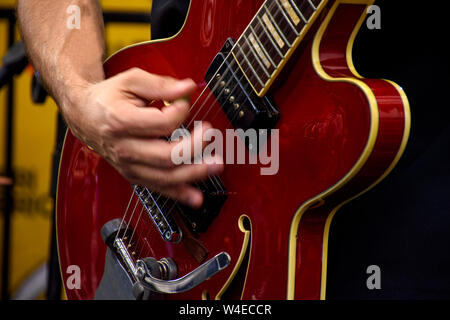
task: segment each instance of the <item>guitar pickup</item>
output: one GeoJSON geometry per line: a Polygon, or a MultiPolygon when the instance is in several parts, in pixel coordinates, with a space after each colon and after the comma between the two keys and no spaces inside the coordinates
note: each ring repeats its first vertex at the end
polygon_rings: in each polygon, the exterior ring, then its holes
{"type": "Polygon", "coordinates": [[[244,131],[251,128],[256,129],[273,129],[280,117],[280,111],[272,102],[268,96],[260,97],[256,94],[238,65],[231,52],[235,42],[231,39],[227,39],[221,51],[216,55],[205,76],[206,83],[235,129],[243,129],[244,131]]]}

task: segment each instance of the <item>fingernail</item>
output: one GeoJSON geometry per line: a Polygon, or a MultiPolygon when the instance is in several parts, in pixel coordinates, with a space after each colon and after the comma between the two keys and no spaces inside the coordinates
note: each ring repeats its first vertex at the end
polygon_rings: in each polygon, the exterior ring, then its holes
{"type": "Polygon", "coordinates": [[[177,84],[181,87],[184,88],[188,86],[191,87],[194,83],[194,85],[196,84],[192,81],[194,80],[189,79],[185,79],[183,80],[179,80],[177,84]]]}
{"type": "Polygon", "coordinates": [[[194,207],[192,208],[197,208],[201,206],[202,202],[202,196],[200,193],[194,192],[189,196],[187,203],[188,201],[189,206],[194,207]]]}

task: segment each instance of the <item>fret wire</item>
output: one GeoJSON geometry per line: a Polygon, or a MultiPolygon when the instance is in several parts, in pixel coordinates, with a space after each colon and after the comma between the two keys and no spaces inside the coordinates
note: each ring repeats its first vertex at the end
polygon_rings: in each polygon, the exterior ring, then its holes
{"type": "MultiPolygon", "coordinates": [[[[262,67],[254,60],[258,59],[256,57],[251,50],[247,50],[249,49],[245,47],[248,45],[244,42],[245,43],[237,43],[239,44],[241,49],[244,53],[247,60],[250,63],[254,70],[256,75],[258,76],[263,83],[264,84],[268,83],[267,82],[270,78],[270,74],[261,71],[262,67]]],[[[245,41],[245,34],[241,39],[241,42],[243,38],[245,41]]]]}
{"type": "Polygon", "coordinates": [[[285,12],[281,5],[279,4],[278,0],[274,0],[274,1],[278,7],[280,12],[281,12],[285,19],[288,23],[296,35],[297,37],[300,34],[296,29],[291,20],[285,12]]]}
{"type": "Polygon", "coordinates": [[[316,11],[314,6],[307,0],[297,0],[297,2],[300,1],[299,5],[299,9],[301,12],[303,17],[305,18],[305,21],[309,23],[315,12],[316,11]],[[308,18],[306,16],[308,13],[307,9],[312,9],[312,11],[308,18]],[[305,11],[301,11],[302,9],[301,8],[305,11]]]}
{"type": "Polygon", "coordinates": [[[317,8],[311,0],[308,0],[308,1],[315,10],[317,9],[317,8]]]}
{"type": "Polygon", "coordinates": [[[282,59],[281,60],[285,59],[284,58],[284,55],[280,50],[278,47],[278,46],[272,38],[272,37],[269,32],[266,28],[266,27],[259,17],[260,16],[256,16],[258,21],[266,35],[267,35],[268,39],[272,42],[273,46],[275,49],[279,54],[282,59]]]}
{"type": "Polygon", "coordinates": [[[278,50],[277,52],[277,46],[272,40],[269,35],[266,34],[264,30],[262,25],[258,23],[256,19],[256,23],[252,28],[253,31],[256,36],[265,49],[268,55],[273,62],[277,68],[279,64],[282,60],[283,56],[278,50]]]}
{"type": "MultiPolygon", "coordinates": [[[[236,45],[240,51],[247,63],[250,68],[255,76],[262,86],[266,85],[262,81],[258,76],[253,67],[248,60],[241,47],[237,42],[236,45]]],[[[241,68],[242,70],[243,72],[243,68],[241,68]]],[[[244,74],[246,74],[245,71],[244,74]]]]}
{"type": "Polygon", "coordinates": [[[316,9],[318,8],[322,1],[323,0],[313,0],[311,1],[316,9]]]}
{"type": "Polygon", "coordinates": [[[253,54],[256,58],[256,59],[261,66],[261,67],[268,77],[270,78],[271,74],[269,74],[267,69],[261,60],[261,59],[258,54],[253,47],[253,45],[249,43],[248,36],[246,37],[244,37],[245,42],[246,42],[248,47],[249,47],[253,54]]]}
{"type": "Polygon", "coordinates": [[[300,15],[301,19],[303,19],[303,22],[304,20],[306,24],[308,22],[301,11],[300,10],[297,6],[295,2],[293,0],[289,0],[289,1],[293,7],[296,12],[300,15]]]}
{"type": "Polygon", "coordinates": [[[284,37],[291,45],[292,46],[295,42],[298,36],[297,32],[296,32],[287,20],[289,19],[284,16],[284,14],[277,6],[272,3],[268,8],[271,12],[272,18],[277,24],[281,33],[282,33],[284,37]]]}
{"type": "Polygon", "coordinates": [[[279,65],[276,65],[274,61],[273,61],[271,56],[270,56],[266,50],[265,46],[262,44],[253,27],[250,24],[250,31],[253,36],[258,44],[258,45],[262,50],[268,60],[270,61],[272,65],[276,68],[279,65]]]}
{"type": "Polygon", "coordinates": [[[236,53],[235,58],[239,63],[238,54],[242,55],[249,68],[244,72],[244,66],[240,66],[243,73],[246,74],[248,69],[254,74],[247,77],[250,82],[252,76],[264,87],[267,82],[269,82],[272,73],[268,61],[276,68],[283,63],[283,61],[307,23],[310,21],[321,2],[320,0],[282,0],[287,2],[281,5],[278,0],[274,0],[276,3],[265,1],[262,5],[257,13],[234,46],[231,52],[236,53]],[[244,46],[250,47],[249,52],[254,55],[253,59],[243,52],[244,46]],[[281,57],[278,63],[274,61],[273,49],[281,57]],[[308,21],[299,7],[304,7],[306,14],[310,16],[308,21]],[[269,79],[265,84],[261,77],[264,73],[269,79]],[[262,69],[263,73],[259,74],[255,70],[262,69]],[[281,13],[280,21],[275,20],[275,17],[279,18],[281,13]],[[266,37],[261,38],[264,33],[266,37]],[[282,27],[287,34],[282,31],[282,27]],[[287,39],[292,39],[292,43],[287,39]],[[282,18],[286,20],[284,23],[282,18]],[[251,26],[254,22],[255,26],[251,26]],[[253,37],[250,40],[249,36],[253,37]]]}
{"type": "Polygon", "coordinates": [[[267,14],[265,13],[262,17],[262,22],[263,20],[264,24],[279,48],[282,49],[286,47],[286,44],[278,33],[267,14]]]}
{"type": "Polygon", "coordinates": [[[284,34],[280,29],[278,25],[275,21],[275,20],[272,15],[264,4],[263,6],[265,10],[268,15],[268,17],[271,21],[274,26],[277,30],[277,31],[285,43],[286,44],[290,47],[292,47],[292,44],[287,41],[289,40],[286,39],[284,34]]]}

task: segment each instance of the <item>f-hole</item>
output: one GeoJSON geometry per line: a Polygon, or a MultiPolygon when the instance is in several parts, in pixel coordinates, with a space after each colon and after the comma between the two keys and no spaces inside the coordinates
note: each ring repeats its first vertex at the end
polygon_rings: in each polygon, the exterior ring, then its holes
{"type": "Polygon", "coordinates": [[[239,219],[238,225],[240,230],[244,233],[244,239],[243,244],[239,258],[234,270],[221,292],[217,295],[216,299],[227,300],[241,300],[244,290],[247,274],[251,249],[251,222],[247,215],[242,215],[239,219]]]}

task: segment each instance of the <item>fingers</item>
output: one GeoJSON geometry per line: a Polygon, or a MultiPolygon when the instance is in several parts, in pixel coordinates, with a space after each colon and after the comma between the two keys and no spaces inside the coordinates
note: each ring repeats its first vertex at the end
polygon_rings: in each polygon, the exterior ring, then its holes
{"type": "Polygon", "coordinates": [[[106,106],[112,106],[106,111],[107,125],[102,125],[101,135],[108,142],[101,145],[107,145],[106,157],[122,174],[126,178],[134,183],[146,186],[167,196],[195,208],[200,207],[203,200],[203,194],[190,184],[197,181],[205,180],[211,175],[218,175],[223,169],[223,161],[214,162],[207,159],[201,163],[187,164],[202,152],[206,145],[204,134],[211,126],[205,122],[200,128],[195,127],[188,137],[184,137],[181,141],[167,141],[159,137],[168,137],[185,122],[189,114],[190,102],[188,98],[196,88],[196,84],[190,79],[178,80],[149,73],[136,67],[109,79],[111,92],[117,94],[104,94],[106,106]],[[156,100],[172,102],[163,108],[154,107],[148,107],[148,102],[156,100]],[[173,156],[175,149],[182,152],[182,163],[175,163],[173,156]]]}
{"type": "Polygon", "coordinates": [[[192,132],[187,136],[179,139],[181,141],[173,141],[169,142],[164,139],[147,139],[131,137],[122,139],[116,142],[110,153],[112,159],[117,163],[126,166],[132,164],[140,164],[160,168],[172,168],[181,163],[193,163],[195,158],[201,156],[203,150],[209,142],[204,139],[206,131],[211,128],[210,124],[205,122],[200,126],[196,126],[192,132]]]}
{"type": "Polygon", "coordinates": [[[177,80],[173,78],[152,74],[138,68],[133,68],[120,75],[119,79],[122,83],[124,87],[128,92],[150,101],[154,100],[173,101],[190,95],[196,88],[196,84],[190,79],[181,80],[177,80]]]}
{"type": "Polygon", "coordinates": [[[220,174],[223,170],[223,164],[203,164],[193,165],[185,165],[170,169],[162,169],[150,168],[146,166],[136,165],[130,166],[125,175],[134,183],[148,187],[171,198],[194,208],[199,208],[203,201],[203,196],[202,192],[188,183],[202,180],[206,180],[208,176],[220,174]]]}
{"type": "Polygon", "coordinates": [[[171,135],[173,131],[180,127],[186,119],[189,113],[189,103],[184,100],[176,100],[170,105],[161,109],[151,107],[141,108],[126,104],[118,106],[117,114],[121,116],[116,116],[115,120],[122,132],[124,132],[128,135],[146,137],[166,137],[171,135]]]}
{"type": "Polygon", "coordinates": [[[176,141],[172,141],[171,155],[171,159],[173,163],[178,165],[182,163],[197,163],[197,158],[201,158],[203,154],[203,150],[209,142],[205,138],[206,133],[213,127],[207,122],[201,122],[201,125],[194,127],[193,131],[189,132],[185,129],[184,129],[187,136],[184,136],[176,141]]]}
{"type": "Polygon", "coordinates": [[[115,123],[120,126],[116,130],[122,129],[133,135],[148,136],[168,136],[185,121],[189,112],[190,102],[188,98],[192,92],[196,89],[196,85],[191,79],[177,80],[173,78],[156,75],[137,68],[133,68],[117,76],[114,80],[118,84],[126,99],[124,103],[120,103],[115,111],[117,114],[113,116],[115,123]],[[143,108],[148,102],[153,100],[172,101],[171,105],[161,108],[148,107],[143,108]]]}
{"type": "Polygon", "coordinates": [[[183,184],[161,190],[160,192],[166,196],[178,201],[185,205],[189,206],[197,210],[202,205],[203,201],[203,195],[201,191],[196,188],[191,186],[187,184],[183,184]]]}
{"type": "Polygon", "coordinates": [[[213,162],[209,163],[204,162],[200,164],[187,164],[178,166],[170,169],[156,168],[138,164],[134,164],[127,167],[124,174],[129,177],[132,182],[145,185],[150,187],[153,186],[158,186],[161,188],[166,188],[190,182],[195,182],[207,179],[210,176],[217,175],[221,173],[224,167],[222,163],[213,162]]]}

